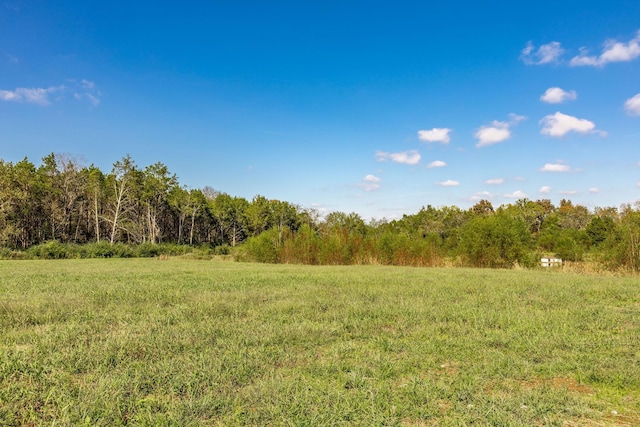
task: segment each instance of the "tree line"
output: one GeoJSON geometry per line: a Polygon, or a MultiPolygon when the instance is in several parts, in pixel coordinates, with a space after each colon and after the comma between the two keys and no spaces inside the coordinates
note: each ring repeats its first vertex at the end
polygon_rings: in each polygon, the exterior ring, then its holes
{"type": "Polygon", "coordinates": [[[191,189],[180,184],[177,177],[160,162],[142,168],[128,155],[114,163],[111,171],[105,173],[94,165],[86,166],[72,156],[51,153],[37,166],[26,158],[16,163],[0,161],[0,246],[13,250],[23,250],[54,241],[63,244],[83,244],[87,243],[145,245],[170,244],[189,246],[229,247],[238,259],[257,261],[317,264],[340,264],[369,263],[422,266],[459,265],[490,267],[534,266],[543,255],[558,256],[569,261],[592,261],[607,268],[640,271],[640,204],[590,209],[565,199],[556,207],[548,199],[536,200],[523,199],[496,208],[486,199],[465,210],[455,206],[425,206],[418,212],[393,221],[373,220],[366,222],[356,213],[332,212],[322,218],[315,210],[258,195],[249,200],[217,191],[210,187],[191,189]]]}
{"type": "Polygon", "coordinates": [[[110,172],[106,173],[93,165],[83,167],[78,160],[68,155],[49,154],[38,167],[26,158],[16,163],[0,161],[0,246],[25,249],[44,242],[54,240],[64,243],[78,243],[99,242],[136,244],[145,243],[170,243],[194,245],[202,244],[235,246],[247,238],[272,227],[291,226],[302,212],[294,205],[257,196],[251,201],[219,192],[209,187],[202,189],[190,189],[180,185],[176,176],[161,162],[140,168],[129,155],[115,162],[110,172]]]}

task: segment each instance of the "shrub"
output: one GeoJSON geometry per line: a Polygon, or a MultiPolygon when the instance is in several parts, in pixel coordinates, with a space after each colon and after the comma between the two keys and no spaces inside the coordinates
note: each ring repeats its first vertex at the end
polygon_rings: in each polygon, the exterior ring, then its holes
{"type": "Polygon", "coordinates": [[[72,258],[72,252],[68,250],[68,246],[61,244],[58,240],[53,240],[41,244],[30,247],[27,251],[27,253],[30,258],[45,259],[59,259],[72,258]]]}
{"type": "Polygon", "coordinates": [[[129,258],[135,256],[132,248],[122,243],[115,243],[113,245],[106,241],[99,242],[82,245],[81,250],[81,258],[129,258]]]}
{"type": "Polygon", "coordinates": [[[524,221],[504,214],[497,214],[490,216],[476,217],[464,225],[461,232],[459,249],[461,254],[466,260],[469,265],[477,267],[508,268],[512,267],[517,263],[521,265],[526,265],[530,263],[531,237],[527,226],[524,221]]]}
{"type": "Polygon", "coordinates": [[[20,259],[26,257],[26,254],[23,252],[15,251],[8,248],[6,248],[2,247],[1,249],[0,247],[0,259],[6,260],[13,259],[20,259]]]}
{"type": "MultiPolygon", "coordinates": [[[[279,239],[278,229],[270,229],[257,236],[252,237],[246,240],[236,252],[236,255],[239,260],[253,261],[265,263],[278,263],[280,258],[278,249],[279,239]]],[[[222,248],[223,247],[219,247],[215,249],[222,248]]]]}
{"type": "Polygon", "coordinates": [[[231,254],[232,250],[231,246],[227,244],[217,246],[213,249],[213,253],[216,255],[227,255],[231,254]]]}
{"type": "Polygon", "coordinates": [[[134,248],[134,257],[155,257],[163,253],[162,249],[160,245],[147,242],[136,245],[134,248]]]}

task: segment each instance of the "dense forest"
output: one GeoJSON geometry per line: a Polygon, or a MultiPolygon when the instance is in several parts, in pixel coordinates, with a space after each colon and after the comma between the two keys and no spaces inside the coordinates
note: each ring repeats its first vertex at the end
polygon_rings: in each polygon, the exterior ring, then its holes
{"type": "Polygon", "coordinates": [[[138,246],[209,247],[220,253],[232,253],[236,258],[253,261],[319,264],[378,264],[428,266],[455,265],[491,267],[535,266],[542,256],[557,256],[567,261],[586,262],[613,270],[640,271],[640,204],[590,209],[565,199],[556,207],[548,200],[521,200],[494,208],[488,200],[482,200],[466,211],[455,206],[425,206],[418,212],[393,221],[375,220],[367,222],[355,213],[332,212],[322,218],[316,211],[257,195],[251,201],[209,188],[192,189],[182,186],[164,164],[158,163],[140,168],[129,155],[116,162],[108,174],[93,165],[86,166],[70,155],[50,154],[37,166],[26,158],[16,163],[0,161],[0,256],[5,258],[40,249],[59,247],[61,256],[83,256],[84,252],[68,248],[86,244],[101,248],[93,256],[113,256],[108,247],[138,246]]]}

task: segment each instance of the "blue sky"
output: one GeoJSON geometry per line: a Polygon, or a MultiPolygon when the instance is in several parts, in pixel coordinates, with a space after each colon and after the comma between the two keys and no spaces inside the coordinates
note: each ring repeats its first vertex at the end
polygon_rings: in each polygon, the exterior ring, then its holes
{"type": "Polygon", "coordinates": [[[325,211],[357,212],[365,218],[395,218],[417,212],[423,205],[471,207],[478,199],[488,199],[496,206],[523,198],[560,200],[564,197],[590,208],[633,203],[640,198],[640,3],[636,1],[469,1],[427,2],[296,1],[122,2],[0,0],[0,159],[16,162],[27,156],[36,163],[48,153],[69,153],[110,172],[112,163],[129,153],[141,167],[160,161],[184,184],[195,189],[206,186],[249,199],[258,194],[325,211]]]}

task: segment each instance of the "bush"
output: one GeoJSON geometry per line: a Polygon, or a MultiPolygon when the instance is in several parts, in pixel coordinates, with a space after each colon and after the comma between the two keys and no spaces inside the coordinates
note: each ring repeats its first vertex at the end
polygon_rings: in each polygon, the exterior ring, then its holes
{"type": "Polygon", "coordinates": [[[640,272],[640,212],[634,212],[627,215],[614,235],[609,236],[602,245],[602,256],[609,268],[614,269],[622,269],[635,272],[640,272]]]}
{"type": "Polygon", "coordinates": [[[558,239],[555,244],[555,251],[557,256],[567,261],[581,261],[583,257],[584,253],[584,248],[568,233],[563,233],[558,239]]]}
{"type": "Polygon", "coordinates": [[[30,247],[27,252],[29,258],[44,259],[58,259],[73,258],[74,253],[73,252],[68,245],[64,245],[55,239],[41,244],[30,247]]]}
{"type": "Polygon", "coordinates": [[[505,215],[495,215],[475,218],[464,225],[461,232],[459,249],[461,254],[466,260],[469,265],[476,267],[509,268],[513,267],[516,263],[527,266],[531,261],[531,237],[527,225],[521,220],[505,215]]]}
{"type": "Polygon", "coordinates": [[[134,256],[134,252],[132,248],[122,243],[115,243],[113,245],[106,241],[99,242],[82,245],[81,250],[81,258],[129,258],[134,256]]]}
{"type": "MultiPolygon", "coordinates": [[[[257,236],[248,239],[240,246],[236,252],[237,260],[246,261],[252,261],[266,263],[275,263],[279,262],[279,249],[278,251],[279,235],[278,230],[274,229],[270,229],[257,236]]],[[[216,249],[223,247],[217,247],[216,249]]]]}
{"type": "Polygon", "coordinates": [[[232,250],[231,246],[227,244],[222,244],[224,245],[217,246],[213,249],[213,253],[216,255],[227,255],[231,254],[232,250]]]}
{"type": "Polygon", "coordinates": [[[27,254],[23,252],[17,251],[12,250],[8,248],[0,248],[0,259],[4,260],[17,259],[22,259],[26,258],[27,254]]]}

